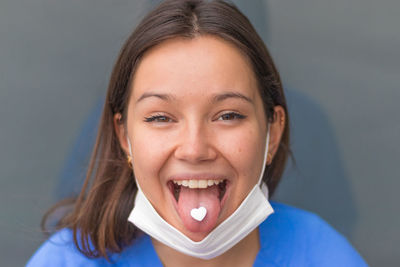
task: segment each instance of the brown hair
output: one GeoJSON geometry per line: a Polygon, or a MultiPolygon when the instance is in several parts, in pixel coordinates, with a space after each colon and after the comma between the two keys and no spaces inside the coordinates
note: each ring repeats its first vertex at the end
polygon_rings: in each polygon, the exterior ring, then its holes
{"type": "Polygon", "coordinates": [[[285,127],[279,148],[271,165],[268,166],[263,179],[267,183],[271,196],[281,177],[289,151],[289,122],[286,102],[279,75],[269,54],[262,40],[258,35],[247,18],[232,4],[221,1],[185,0],[166,0],[146,16],[127,40],[123,46],[113,69],[110,80],[97,138],[85,181],[78,198],[59,203],[44,216],[42,223],[43,229],[50,214],[59,207],[68,204],[74,208],[58,221],[57,228],[73,228],[74,241],[78,249],[87,256],[94,257],[103,256],[107,258],[107,253],[120,251],[137,237],[139,230],[126,220],[134,204],[134,199],[137,189],[132,171],[126,161],[126,156],[120,145],[113,124],[113,118],[116,113],[122,113],[122,124],[126,119],[126,113],[132,79],[143,55],[152,47],[174,37],[193,38],[200,35],[213,35],[233,43],[249,59],[256,77],[268,121],[274,120],[274,107],[278,105],[282,106],[286,114],[285,127]]]}

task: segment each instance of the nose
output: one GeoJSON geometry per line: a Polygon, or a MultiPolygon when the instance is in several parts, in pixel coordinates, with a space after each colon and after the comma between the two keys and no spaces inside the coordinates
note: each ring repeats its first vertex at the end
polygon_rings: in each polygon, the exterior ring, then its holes
{"type": "Polygon", "coordinates": [[[210,161],[214,160],[217,156],[217,152],[213,144],[213,138],[210,129],[208,129],[206,125],[198,123],[197,124],[193,124],[183,127],[179,135],[179,141],[174,154],[177,159],[185,161],[189,163],[196,164],[203,162],[210,161]]]}

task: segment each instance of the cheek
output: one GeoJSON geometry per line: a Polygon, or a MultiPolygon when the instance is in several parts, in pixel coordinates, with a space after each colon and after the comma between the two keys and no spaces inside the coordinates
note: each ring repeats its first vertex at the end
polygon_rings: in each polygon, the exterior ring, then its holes
{"type": "Polygon", "coordinates": [[[247,188],[251,188],[258,180],[262,165],[264,148],[263,149],[264,144],[263,139],[259,133],[259,131],[245,129],[247,130],[239,131],[234,135],[230,135],[220,139],[224,144],[223,148],[224,152],[223,153],[237,173],[238,177],[239,177],[238,182],[239,183],[247,188]]]}
{"type": "Polygon", "coordinates": [[[169,144],[171,139],[168,134],[161,134],[156,131],[152,131],[148,130],[144,127],[135,129],[137,130],[132,133],[133,138],[132,147],[134,157],[138,164],[143,165],[150,165],[155,166],[151,169],[156,169],[156,166],[159,161],[161,161],[168,150],[169,144]]]}
{"type": "Polygon", "coordinates": [[[230,167],[235,173],[236,178],[231,189],[231,193],[229,197],[229,213],[232,213],[240,204],[243,201],[250,191],[258,181],[261,172],[264,152],[264,147],[265,143],[264,138],[257,127],[247,127],[243,130],[239,131],[232,135],[221,136],[220,140],[225,144],[221,149],[221,154],[227,160],[230,167]]]}
{"type": "Polygon", "coordinates": [[[160,181],[159,174],[160,170],[165,163],[168,157],[168,149],[167,136],[161,136],[145,130],[138,129],[137,131],[133,131],[132,135],[134,139],[132,143],[133,162],[135,177],[150,200],[159,201],[161,196],[163,196],[162,191],[162,181],[160,181]]]}

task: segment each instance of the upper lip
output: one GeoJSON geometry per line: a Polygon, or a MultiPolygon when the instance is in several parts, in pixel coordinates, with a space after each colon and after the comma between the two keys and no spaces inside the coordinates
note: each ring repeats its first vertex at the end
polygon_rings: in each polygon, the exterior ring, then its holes
{"type": "Polygon", "coordinates": [[[180,174],[176,174],[169,176],[168,181],[175,180],[218,180],[222,179],[224,180],[228,180],[228,177],[225,175],[218,174],[214,173],[178,173],[180,174]]]}

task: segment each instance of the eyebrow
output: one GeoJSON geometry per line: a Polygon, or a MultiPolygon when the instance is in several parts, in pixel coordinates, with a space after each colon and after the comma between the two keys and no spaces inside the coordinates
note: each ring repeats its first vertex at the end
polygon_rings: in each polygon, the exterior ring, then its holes
{"type": "Polygon", "coordinates": [[[168,94],[162,94],[150,92],[149,92],[142,94],[136,102],[137,103],[143,100],[144,99],[152,97],[156,97],[161,99],[165,101],[170,101],[174,99],[174,97],[172,95],[168,94]]]}
{"type": "MultiPolygon", "coordinates": [[[[243,100],[251,104],[254,104],[253,100],[250,98],[240,93],[236,92],[225,92],[227,93],[217,94],[212,97],[212,103],[221,102],[227,99],[234,98],[243,100]]],[[[175,99],[174,95],[168,94],[164,94],[149,92],[147,92],[140,96],[138,100],[135,102],[137,103],[147,98],[154,97],[156,97],[162,100],[169,102],[175,99]]]]}
{"type": "Polygon", "coordinates": [[[218,94],[213,97],[212,102],[221,102],[227,99],[231,98],[235,98],[245,100],[245,101],[251,103],[249,104],[254,104],[253,100],[250,98],[240,93],[236,92],[225,92],[227,93],[218,94]]]}

